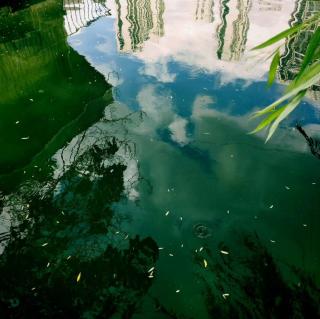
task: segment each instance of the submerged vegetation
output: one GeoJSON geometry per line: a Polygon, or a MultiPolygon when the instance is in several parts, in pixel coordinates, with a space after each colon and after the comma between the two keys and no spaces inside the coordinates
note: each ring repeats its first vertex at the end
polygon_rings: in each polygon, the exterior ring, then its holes
{"type": "MultiPolygon", "coordinates": [[[[276,44],[280,41],[286,39],[286,43],[294,40],[299,33],[308,30],[312,35],[309,39],[308,44],[305,48],[304,57],[292,81],[286,89],[285,93],[282,97],[263,109],[256,112],[253,117],[266,116],[252,133],[255,133],[269,126],[266,142],[270,139],[281,122],[292,112],[293,112],[300,103],[306,94],[307,90],[311,88],[320,81],[320,13],[317,13],[309,19],[300,24],[295,25],[257,46],[252,50],[259,50],[276,44]]],[[[270,57],[273,57],[270,66],[268,81],[268,85],[272,85],[276,77],[276,76],[281,54],[281,48],[285,43],[276,48],[270,57]]]]}

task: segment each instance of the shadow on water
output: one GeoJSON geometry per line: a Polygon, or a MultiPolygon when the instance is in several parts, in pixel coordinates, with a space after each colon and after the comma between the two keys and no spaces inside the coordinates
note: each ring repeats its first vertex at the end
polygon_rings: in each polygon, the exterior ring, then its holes
{"type": "Polygon", "coordinates": [[[238,250],[229,254],[229,248],[223,243],[219,244],[222,253],[219,259],[214,258],[211,250],[205,247],[202,254],[194,254],[195,261],[204,271],[199,272],[199,277],[204,284],[204,294],[209,318],[316,318],[320,318],[320,308],[319,289],[313,279],[300,270],[287,265],[283,265],[274,259],[266,247],[256,235],[242,233],[238,235],[238,250]]]}
{"type": "Polygon", "coordinates": [[[0,140],[2,154],[0,162],[0,183],[2,187],[9,187],[13,179],[18,180],[25,171],[29,172],[29,165],[46,166],[46,159],[52,155],[74,136],[94,123],[101,117],[105,106],[112,102],[111,86],[105,80],[85,59],[68,46],[63,24],[63,8],[62,1],[56,1],[46,0],[14,13],[7,7],[1,8],[0,31],[0,61],[1,67],[0,76],[1,86],[0,90],[1,100],[0,117],[1,115],[0,140]]]}
{"type": "MultiPolygon", "coordinates": [[[[148,269],[155,265],[158,255],[158,245],[149,237],[143,239],[136,235],[131,236],[120,227],[127,217],[114,215],[112,204],[120,200],[124,189],[123,176],[126,158],[131,156],[130,147],[123,141],[102,134],[89,146],[75,144],[69,153],[73,161],[62,168],[57,178],[49,179],[45,182],[30,181],[25,183],[14,193],[2,198],[4,209],[3,214],[11,224],[10,230],[1,236],[2,244],[6,246],[0,261],[1,272],[7,274],[0,279],[1,290],[0,295],[0,313],[2,318],[108,318],[116,313],[124,318],[131,318],[141,298],[146,293],[152,282],[148,277],[148,269]],[[122,162],[119,153],[122,148],[127,149],[122,162]],[[83,146],[85,148],[75,156],[71,154],[83,146]]],[[[86,144],[85,139],[79,139],[80,143],[86,144]]]]}

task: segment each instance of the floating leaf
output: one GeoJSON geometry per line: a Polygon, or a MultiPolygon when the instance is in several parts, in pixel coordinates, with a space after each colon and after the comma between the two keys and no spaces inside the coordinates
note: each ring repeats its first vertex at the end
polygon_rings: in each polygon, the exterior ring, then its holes
{"type": "Polygon", "coordinates": [[[208,261],[207,263],[206,259],[203,260],[204,266],[206,269],[208,265],[208,261]]]}
{"type": "Polygon", "coordinates": [[[79,282],[81,278],[81,272],[80,272],[77,277],[76,281],[79,282]]]}

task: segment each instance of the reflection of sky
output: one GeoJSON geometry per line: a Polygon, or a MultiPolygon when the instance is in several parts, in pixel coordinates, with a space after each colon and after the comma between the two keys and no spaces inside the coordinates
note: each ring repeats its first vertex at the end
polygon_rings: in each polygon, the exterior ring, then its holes
{"type": "MultiPolygon", "coordinates": [[[[223,113],[234,116],[241,116],[251,113],[254,109],[267,105],[280,95],[282,91],[282,86],[276,85],[270,89],[266,88],[265,78],[254,79],[251,74],[239,73],[236,64],[245,68],[246,62],[234,62],[222,61],[223,65],[233,65],[234,79],[230,78],[229,67],[224,71],[223,66],[215,71],[204,67],[200,68],[197,64],[192,65],[194,57],[188,58],[188,51],[183,52],[187,62],[183,61],[172,52],[163,58],[159,57],[151,62],[143,56],[144,51],[130,54],[118,52],[115,29],[115,20],[111,18],[102,18],[89,27],[84,29],[79,33],[69,38],[70,43],[79,53],[84,55],[97,70],[104,74],[108,82],[116,86],[116,99],[132,109],[140,109],[137,97],[145,85],[150,84],[160,86],[162,91],[169,92],[168,96],[174,104],[174,112],[178,117],[189,118],[193,112],[192,107],[197,94],[211,96],[214,102],[211,107],[223,113]]],[[[305,103],[302,107],[298,108],[290,118],[291,124],[295,123],[297,118],[302,119],[302,123],[313,123],[318,121],[318,112],[309,104],[305,103]]],[[[211,58],[213,64],[221,62],[213,55],[211,58]]],[[[249,62],[249,66],[252,73],[252,62],[249,62]]],[[[158,47],[152,48],[157,52],[158,47]]],[[[191,25],[197,23],[190,21],[191,25]]],[[[198,59],[202,60],[200,53],[198,59]]],[[[264,72],[268,69],[266,64],[264,72]]],[[[256,62],[258,70],[259,63],[256,62]]],[[[166,51],[171,49],[166,47],[166,51]]]]}
{"type": "MultiPolygon", "coordinates": [[[[214,243],[232,236],[226,230],[244,227],[257,232],[268,240],[277,239],[280,257],[301,266],[302,256],[310,269],[315,271],[318,265],[312,259],[316,250],[316,241],[300,237],[293,241],[303,230],[302,223],[318,225],[313,208],[318,201],[312,183],[319,170],[318,162],[311,156],[295,152],[308,149],[302,138],[288,130],[279,130],[272,143],[265,145],[254,136],[248,135],[250,123],[247,116],[256,108],[269,103],[281,94],[282,87],[278,85],[267,91],[265,80],[268,63],[255,65],[250,61],[230,62],[217,60],[215,54],[210,54],[210,46],[214,53],[214,26],[204,22],[194,21],[189,9],[192,1],[186,1],[182,11],[175,6],[181,1],[166,2],[164,36],[157,39],[152,38],[144,43],[142,52],[119,52],[116,36],[117,21],[113,18],[102,18],[69,39],[69,43],[115,86],[114,95],[118,112],[141,109],[146,115],[141,123],[128,123],[126,128],[137,146],[138,168],[132,164],[126,174],[131,177],[137,170],[147,183],[139,182],[137,191],[131,195],[131,199],[139,199],[139,205],[125,201],[115,204],[116,211],[124,212],[133,217],[130,230],[143,236],[152,236],[161,247],[165,247],[158,264],[159,278],[153,285],[153,292],[172,307],[188,309],[187,305],[176,304],[192,297],[196,306],[189,312],[195,317],[201,307],[201,295],[194,283],[194,268],[189,253],[204,244],[214,247],[214,243]],[[212,229],[214,235],[204,242],[193,236],[193,226],[202,222],[212,229]],[[180,299],[174,292],[179,288],[185,297],[180,299]],[[304,170],[297,170],[297,163],[302,166],[304,170]],[[292,192],[286,190],[285,185],[290,185],[292,192]],[[176,28],[187,23],[188,28],[176,28]],[[186,249],[180,248],[183,242],[186,249]],[[164,215],[170,209],[170,215],[164,215]],[[173,252],[174,257],[167,254],[173,252]]],[[[249,29],[248,47],[253,47],[256,33],[266,31],[265,36],[281,30],[287,24],[287,18],[281,21],[281,13],[265,13],[264,19],[257,19],[256,28],[249,29]]],[[[304,116],[310,122],[315,121],[314,112],[309,105],[296,112],[295,116],[304,116]]],[[[290,8],[290,2],[284,1],[290,8]]],[[[252,17],[257,13],[251,11],[252,17]]]]}

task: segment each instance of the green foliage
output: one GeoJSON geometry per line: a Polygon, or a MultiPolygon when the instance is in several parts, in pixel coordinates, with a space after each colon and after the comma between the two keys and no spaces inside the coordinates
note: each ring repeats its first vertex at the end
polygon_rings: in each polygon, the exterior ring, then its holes
{"type": "MultiPolygon", "coordinates": [[[[283,96],[268,106],[254,113],[252,117],[266,116],[251,133],[255,133],[269,126],[266,142],[270,139],[281,122],[298,106],[308,90],[309,89],[320,81],[320,29],[319,25],[320,21],[320,14],[316,14],[311,18],[298,25],[292,27],[278,34],[270,39],[252,49],[254,50],[263,49],[272,45],[284,39],[290,40],[297,36],[299,32],[313,28],[315,31],[309,41],[305,51],[304,58],[300,66],[299,71],[293,80],[287,88],[283,96]]],[[[280,45],[270,57],[273,57],[269,70],[268,85],[272,85],[275,79],[280,59],[280,45]]]]}

